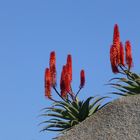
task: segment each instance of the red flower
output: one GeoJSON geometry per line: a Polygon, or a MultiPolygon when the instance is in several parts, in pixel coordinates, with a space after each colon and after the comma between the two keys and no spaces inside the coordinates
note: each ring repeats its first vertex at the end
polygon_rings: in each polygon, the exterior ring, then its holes
{"type": "Polygon", "coordinates": [[[113,40],[113,45],[117,45],[120,44],[120,37],[119,28],[117,24],[116,23],[114,27],[113,40]]]}
{"type": "Polygon", "coordinates": [[[70,93],[71,87],[70,86],[71,82],[69,73],[68,72],[68,65],[64,65],[62,70],[60,83],[61,95],[62,97],[66,97],[67,93],[70,93]]]}
{"type": "Polygon", "coordinates": [[[133,63],[132,58],[132,54],[130,41],[126,41],[125,45],[126,57],[126,64],[127,64],[129,69],[132,67],[133,63]]]}
{"type": "Polygon", "coordinates": [[[80,73],[80,88],[83,88],[85,84],[85,73],[83,69],[82,69],[80,73]]]}
{"type": "Polygon", "coordinates": [[[72,56],[69,54],[67,57],[67,70],[70,77],[70,81],[72,81],[72,56]]]}
{"type": "Polygon", "coordinates": [[[121,63],[120,60],[121,59],[120,56],[121,55],[120,52],[120,37],[119,28],[117,24],[116,23],[114,27],[113,40],[113,44],[116,48],[117,56],[117,63],[120,64],[121,63]]]}
{"type": "Polygon", "coordinates": [[[66,66],[64,65],[62,69],[61,75],[60,84],[61,96],[65,98],[67,94],[66,90],[66,86],[65,77],[66,73],[67,69],[66,71],[66,66]]]}
{"type": "Polygon", "coordinates": [[[54,65],[56,62],[56,58],[55,51],[52,51],[50,54],[50,65],[54,65]]]}
{"type": "Polygon", "coordinates": [[[113,74],[114,73],[118,73],[119,72],[118,67],[118,63],[117,50],[115,45],[112,45],[110,49],[110,60],[113,74]]]}
{"type": "Polygon", "coordinates": [[[51,98],[51,79],[50,72],[49,68],[46,68],[45,73],[45,96],[49,98],[50,100],[51,98]]]}
{"type": "Polygon", "coordinates": [[[50,67],[51,81],[51,85],[52,87],[56,86],[56,56],[54,51],[53,50],[50,54],[50,67]]]}
{"type": "Polygon", "coordinates": [[[124,50],[122,42],[120,44],[120,64],[124,66],[125,65],[124,62],[124,50]]]}
{"type": "Polygon", "coordinates": [[[65,79],[66,91],[66,92],[70,93],[71,89],[71,87],[70,84],[71,86],[69,74],[67,73],[66,72],[65,79]]]}

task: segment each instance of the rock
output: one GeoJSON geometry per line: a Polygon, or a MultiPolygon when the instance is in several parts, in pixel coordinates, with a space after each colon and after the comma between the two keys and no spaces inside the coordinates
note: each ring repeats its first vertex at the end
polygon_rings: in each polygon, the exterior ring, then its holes
{"type": "Polygon", "coordinates": [[[62,136],[61,136],[56,140],[140,140],[140,95],[133,95],[135,96],[123,97],[121,98],[116,100],[109,104],[99,111],[94,115],[91,116],[84,121],[77,125],[72,129],[67,132],[62,136]]]}

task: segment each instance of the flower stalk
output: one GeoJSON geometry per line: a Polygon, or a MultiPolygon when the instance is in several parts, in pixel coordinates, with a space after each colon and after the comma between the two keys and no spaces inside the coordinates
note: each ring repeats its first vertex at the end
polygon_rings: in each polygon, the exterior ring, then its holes
{"type": "Polygon", "coordinates": [[[120,92],[113,92],[111,93],[124,96],[140,94],[140,75],[137,74],[130,71],[133,66],[132,51],[131,44],[129,40],[126,41],[124,46],[123,48],[123,44],[120,41],[119,29],[117,25],[114,26],[113,44],[110,50],[110,60],[112,68],[112,72],[116,74],[119,73],[126,77],[120,78],[114,78],[110,81],[114,80],[118,80],[117,83],[111,83],[108,85],[114,86],[112,87],[116,89],[120,92]],[[120,49],[117,48],[119,47],[120,49]],[[119,44],[121,45],[118,45],[119,44]]]}
{"type": "Polygon", "coordinates": [[[78,95],[85,85],[85,73],[84,69],[81,70],[80,75],[80,83],[79,88],[76,94],[73,92],[72,87],[72,56],[68,53],[66,64],[63,65],[61,73],[60,84],[60,92],[57,90],[56,85],[56,56],[54,51],[53,50],[50,54],[50,59],[49,68],[46,68],[45,73],[45,96],[52,101],[53,101],[53,105],[50,107],[45,108],[45,113],[41,115],[47,117],[45,116],[53,117],[47,121],[42,122],[49,124],[41,130],[44,131],[59,131],[61,132],[66,131],[70,129],[75,125],[84,120],[88,117],[92,115],[102,108],[101,102],[105,97],[98,97],[100,98],[91,97],[87,98],[84,102],[78,99],[78,95]],[[60,98],[60,100],[55,100],[51,89],[53,89],[60,98]],[[89,102],[93,101],[92,102],[92,103],[89,102]]]}
{"type": "Polygon", "coordinates": [[[119,28],[117,24],[116,23],[114,27],[113,40],[113,44],[111,45],[110,52],[110,59],[112,70],[112,72],[116,74],[118,73],[122,73],[125,72],[121,70],[125,69],[129,71],[132,67],[133,66],[132,53],[131,45],[130,41],[126,41],[125,44],[125,48],[124,50],[123,44],[124,43],[120,42],[120,37],[119,28]],[[124,58],[125,56],[125,60],[124,58]]]}

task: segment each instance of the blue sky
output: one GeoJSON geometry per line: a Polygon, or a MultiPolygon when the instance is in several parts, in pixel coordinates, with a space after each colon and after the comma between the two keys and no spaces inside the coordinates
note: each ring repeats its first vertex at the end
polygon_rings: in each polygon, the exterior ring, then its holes
{"type": "MultiPolygon", "coordinates": [[[[67,54],[72,54],[73,60],[73,87],[76,91],[79,85],[79,73],[82,68],[84,68],[86,73],[86,85],[80,95],[81,99],[89,96],[100,95],[105,95],[113,89],[105,85],[111,77],[115,77],[111,70],[109,59],[109,49],[112,42],[112,37],[114,24],[117,22],[120,28],[121,38],[123,43],[128,39],[130,39],[132,46],[134,65],[133,71],[140,72],[139,58],[140,52],[140,7],[139,9],[140,1],[138,0],[129,1],[127,0],[120,0],[116,1],[112,0],[105,1],[97,0],[24,0],[1,0],[0,3],[0,86],[0,109],[1,113],[0,118],[0,139],[5,140],[52,140],[50,139],[56,135],[53,133],[39,133],[40,128],[36,125],[44,119],[36,117],[41,113],[39,109],[51,105],[50,101],[45,99],[44,94],[44,70],[48,65],[50,51],[55,50],[57,57],[57,66],[58,84],[60,75],[61,67],[65,63],[67,54]]],[[[53,94],[55,96],[54,91],[53,94]]]]}

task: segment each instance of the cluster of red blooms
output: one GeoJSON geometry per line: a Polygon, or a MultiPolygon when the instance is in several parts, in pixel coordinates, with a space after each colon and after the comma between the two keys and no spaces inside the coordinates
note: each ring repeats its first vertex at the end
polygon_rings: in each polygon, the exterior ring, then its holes
{"type": "Polygon", "coordinates": [[[120,72],[119,67],[123,67],[128,66],[128,70],[132,67],[133,63],[132,61],[132,57],[131,46],[130,41],[126,41],[125,44],[125,60],[124,57],[124,48],[122,42],[120,40],[120,36],[119,29],[117,24],[115,24],[114,29],[113,40],[113,44],[110,49],[110,59],[113,73],[118,73],[120,72]]]}
{"type": "MultiPolygon", "coordinates": [[[[72,97],[76,96],[73,92],[71,87],[72,77],[72,56],[69,54],[67,57],[67,61],[65,65],[63,66],[61,74],[60,84],[60,88],[61,92],[59,93],[56,89],[56,56],[54,51],[53,50],[50,54],[50,59],[49,68],[46,68],[45,73],[45,96],[49,98],[50,99],[52,99],[51,91],[52,87],[60,97],[65,98],[66,98],[68,94],[72,97]]],[[[84,70],[81,70],[80,77],[80,85],[79,89],[83,88],[85,84],[85,74],[84,70]]]]}

